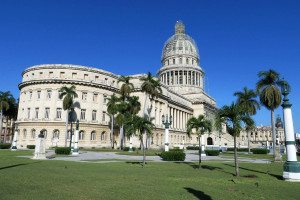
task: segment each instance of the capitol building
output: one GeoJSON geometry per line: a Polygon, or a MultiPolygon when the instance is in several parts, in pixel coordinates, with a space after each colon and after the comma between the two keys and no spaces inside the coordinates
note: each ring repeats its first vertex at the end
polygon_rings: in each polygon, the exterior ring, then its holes
{"type": "MultiPolygon", "coordinates": [[[[63,109],[62,101],[59,97],[59,91],[62,86],[75,86],[78,97],[73,100],[80,106],[74,107],[79,123],[79,147],[90,148],[99,148],[110,147],[110,117],[107,112],[107,99],[114,93],[118,94],[122,83],[118,83],[119,75],[93,67],[67,64],[42,64],[27,68],[22,74],[22,81],[19,85],[20,92],[18,117],[16,123],[18,127],[18,148],[24,148],[28,145],[34,145],[37,136],[40,132],[44,132],[47,148],[55,146],[65,146],[65,127],[66,113],[63,109]]],[[[212,119],[217,108],[215,99],[205,92],[204,69],[201,65],[199,51],[195,42],[190,36],[186,34],[185,27],[182,22],[176,22],[175,27],[175,33],[165,43],[162,50],[161,67],[158,71],[157,75],[162,85],[162,94],[152,102],[152,113],[155,126],[149,148],[162,148],[164,144],[164,127],[162,123],[162,116],[167,114],[173,116],[173,122],[170,127],[169,140],[171,148],[183,145],[188,146],[198,144],[197,136],[193,134],[190,139],[186,133],[186,122],[192,116],[204,115],[212,119]]],[[[214,131],[203,136],[204,145],[227,146],[233,146],[233,138],[228,134],[214,131]]],[[[140,78],[146,74],[131,75],[131,81],[134,85],[133,95],[138,97],[143,109],[146,96],[141,90],[141,83],[140,78]]],[[[247,137],[242,133],[238,143],[246,146],[247,137]]],[[[119,145],[119,131],[116,126],[114,132],[118,147],[119,145]]],[[[132,138],[133,146],[140,147],[138,138],[132,138]]],[[[272,141],[267,132],[268,138],[263,138],[258,135],[258,139],[265,139],[272,141]]],[[[126,139],[125,144],[129,146],[129,139],[126,139]]],[[[139,114],[143,115],[142,108],[139,114]]],[[[250,137],[255,137],[255,134],[250,137]]]]}

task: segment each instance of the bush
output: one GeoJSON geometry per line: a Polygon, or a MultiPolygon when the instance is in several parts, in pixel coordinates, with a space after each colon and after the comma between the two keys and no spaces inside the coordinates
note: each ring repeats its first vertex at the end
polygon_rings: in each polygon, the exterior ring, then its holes
{"type": "Polygon", "coordinates": [[[185,160],[185,156],[186,156],[184,152],[183,151],[183,150],[178,149],[174,149],[172,150],[171,150],[167,152],[162,152],[160,155],[161,158],[165,161],[183,161],[185,160]]]}
{"type": "MultiPolygon", "coordinates": [[[[123,147],[123,151],[129,151],[131,149],[128,147],[123,147]]],[[[132,151],[135,151],[136,149],[136,147],[132,147],[132,151]]]]}
{"type": "Polygon", "coordinates": [[[35,149],[35,145],[27,145],[27,148],[30,149],[35,149]]]}
{"type": "Polygon", "coordinates": [[[186,149],[189,150],[199,150],[199,147],[197,146],[187,146],[186,149]]]}
{"type": "Polygon", "coordinates": [[[71,152],[71,148],[69,147],[56,147],[55,149],[55,153],[58,154],[69,155],[71,152]]]}
{"type": "Polygon", "coordinates": [[[11,144],[9,143],[1,143],[0,145],[0,149],[9,149],[11,146],[11,144]]]}
{"type": "Polygon", "coordinates": [[[218,150],[205,150],[206,155],[211,156],[218,156],[220,153],[220,151],[218,150]]]}
{"type": "Polygon", "coordinates": [[[251,149],[251,152],[254,154],[268,154],[269,152],[269,150],[267,149],[266,149],[255,148],[251,149]]]}
{"type": "MultiPolygon", "coordinates": [[[[240,152],[248,152],[248,148],[237,148],[237,151],[240,152]]],[[[234,148],[227,148],[227,151],[234,151],[234,148]]]]}

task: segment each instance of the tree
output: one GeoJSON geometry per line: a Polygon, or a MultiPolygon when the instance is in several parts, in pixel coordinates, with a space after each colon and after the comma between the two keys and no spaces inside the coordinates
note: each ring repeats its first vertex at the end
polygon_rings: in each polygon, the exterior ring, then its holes
{"type": "Polygon", "coordinates": [[[191,136],[191,134],[196,134],[198,135],[199,147],[199,160],[198,167],[200,170],[201,158],[202,149],[201,146],[201,137],[203,134],[208,132],[209,134],[212,130],[212,124],[211,120],[207,119],[206,118],[204,115],[199,115],[197,118],[195,117],[190,118],[187,122],[187,134],[190,138],[191,136]]]}
{"type": "Polygon", "coordinates": [[[110,115],[111,119],[111,131],[110,138],[112,150],[114,147],[114,117],[117,113],[118,111],[118,105],[119,99],[114,93],[109,99],[108,97],[107,107],[107,111],[110,115]]]}
{"type": "Polygon", "coordinates": [[[65,86],[61,87],[59,91],[60,95],[59,96],[60,99],[63,99],[63,108],[66,112],[67,110],[66,117],[66,124],[65,141],[65,147],[67,147],[68,129],[69,113],[72,107],[74,102],[73,103],[74,98],[78,97],[78,96],[75,90],[76,90],[76,87],[73,85],[69,87],[65,86]]]}
{"type": "Polygon", "coordinates": [[[125,100],[130,94],[133,90],[134,89],[134,85],[130,82],[131,77],[127,76],[120,76],[118,80],[118,83],[122,82],[122,84],[120,90],[121,97],[125,100]]]}
{"type": "MultiPolygon", "coordinates": [[[[12,122],[12,120],[16,120],[17,119],[18,107],[18,101],[11,95],[8,99],[9,108],[8,109],[3,111],[3,115],[5,116],[6,120],[6,125],[4,135],[4,144],[6,141],[7,136],[8,132],[8,129],[9,121],[12,122]]],[[[14,131],[14,128],[13,123],[10,131],[13,135],[14,131]]]]}
{"type": "Polygon", "coordinates": [[[258,73],[259,80],[256,84],[256,88],[259,95],[260,100],[261,104],[269,110],[271,111],[271,120],[272,132],[273,144],[273,148],[274,160],[277,156],[277,154],[275,150],[276,143],[275,122],[274,110],[278,108],[281,104],[282,100],[282,96],[280,88],[281,87],[283,86],[283,82],[280,78],[280,74],[275,71],[271,69],[268,71],[262,71],[258,73]]]}
{"type": "Polygon", "coordinates": [[[239,176],[239,170],[238,163],[237,150],[236,139],[239,135],[244,125],[248,128],[250,127],[254,127],[254,122],[252,118],[246,112],[246,110],[244,110],[236,104],[234,103],[233,103],[229,106],[224,106],[220,109],[217,111],[215,121],[215,126],[218,130],[222,130],[222,124],[225,124],[228,133],[233,136],[234,140],[234,154],[235,166],[236,176],[239,176]]]}
{"type": "Polygon", "coordinates": [[[138,136],[139,140],[140,140],[143,152],[143,161],[142,165],[143,167],[145,166],[146,156],[146,152],[144,143],[143,139],[143,135],[146,134],[146,136],[148,135],[152,135],[152,131],[154,127],[154,125],[148,118],[137,116],[139,115],[132,115],[126,120],[125,125],[127,132],[126,132],[128,137],[130,137],[134,135],[138,136]]]}
{"type": "MultiPolygon", "coordinates": [[[[9,103],[11,98],[13,98],[12,94],[8,91],[4,92],[0,92],[0,135],[2,134],[3,122],[3,116],[5,110],[6,112],[9,108],[10,107],[10,103],[9,103]]],[[[5,131],[4,140],[4,144],[6,141],[6,133],[5,131]]],[[[7,123],[6,125],[7,128],[7,123]]],[[[7,120],[5,121],[7,122],[7,120]]]]}
{"type": "MultiPolygon", "coordinates": [[[[140,78],[140,81],[142,81],[141,90],[141,91],[145,93],[144,110],[144,116],[151,120],[152,105],[152,101],[162,93],[161,85],[159,79],[156,79],[149,71],[147,75],[140,78]],[[147,103],[148,99],[150,102],[150,106],[148,109],[147,103]]],[[[146,136],[146,146],[148,146],[148,139],[146,136]]]]}
{"type": "MultiPolygon", "coordinates": [[[[244,87],[242,91],[235,92],[234,94],[237,98],[236,104],[243,110],[245,111],[245,113],[250,115],[251,116],[256,114],[258,109],[260,109],[260,106],[258,101],[256,100],[257,94],[254,90],[249,89],[246,87],[244,87]]],[[[248,153],[250,153],[250,137],[249,135],[252,127],[248,127],[246,130],[248,139],[248,153]]]]}

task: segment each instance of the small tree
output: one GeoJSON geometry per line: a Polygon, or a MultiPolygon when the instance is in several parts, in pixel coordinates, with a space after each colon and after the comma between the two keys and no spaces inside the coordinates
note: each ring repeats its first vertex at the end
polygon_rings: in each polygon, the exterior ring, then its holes
{"type": "Polygon", "coordinates": [[[68,130],[68,126],[69,114],[70,111],[73,106],[73,102],[74,98],[78,97],[78,96],[75,90],[76,90],[76,87],[73,85],[69,87],[65,86],[61,87],[59,91],[60,93],[59,98],[62,99],[63,99],[63,109],[67,112],[66,115],[66,124],[65,141],[65,147],[67,147],[68,130]]]}
{"type": "Polygon", "coordinates": [[[118,106],[119,98],[114,94],[109,98],[108,99],[107,107],[107,111],[110,115],[111,119],[111,132],[110,136],[111,146],[112,150],[114,147],[114,118],[118,111],[118,106]]]}
{"type": "Polygon", "coordinates": [[[191,134],[196,134],[198,135],[199,149],[199,158],[198,167],[200,170],[201,158],[202,149],[201,146],[201,136],[205,133],[210,133],[212,130],[212,124],[211,120],[207,119],[206,119],[204,115],[199,115],[198,118],[194,117],[190,118],[187,122],[187,134],[190,138],[191,134]]]}
{"type": "Polygon", "coordinates": [[[239,135],[244,125],[247,127],[252,127],[254,126],[254,122],[252,118],[247,114],[246,114],[245,110],[241,109],[237,104],[233,103],[229,106],[224,106],[219,110],[217,111],[215,121],[215,125],[218,130],[222,130],[222,124],[225,124],[228,133],[233,136],[234,140],[234,156],[235,166],[236,176],[239,176],[239,170],[237,152],[237,148],[236,139],[239,135]]]}
{"type": "MultiPolygon", "coordinates": [[[[2,133],[3,123],[3,117],[4,111],[7,111],[10,107],[10,103],[9,103],[11,98],[13,98],[12,94],[8,91],[6,92],[0,92],[0,134],[2,133]]],[[[6,141],[6,132],[5,130],[4,139],[4,144],[6,141]]],[[[6,123],[7,121],[7,116],[6,118],[6,123]]],[[[7,128],[7,125],[6,126],[7,128]]]]}

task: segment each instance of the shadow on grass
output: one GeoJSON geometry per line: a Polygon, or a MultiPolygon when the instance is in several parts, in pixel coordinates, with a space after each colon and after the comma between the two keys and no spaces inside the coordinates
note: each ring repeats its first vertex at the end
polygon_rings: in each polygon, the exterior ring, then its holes
{"type": "Polygon", "coordinates": [[[190,193],[192,194],[200,200],[212,200],[212,198],[208,195],[201,191],[196,190],[192,188],[185,187],[184,189],[185,189],[190,193]]]}
{"type": "MultiPolygon", "coordinates": [[[[135,164],[143,166],[143,162],[141,161],[127,161],[124,163],[131,164],[135,164]]],[[[149,162],[145,162],[145,165],[149,164],[147,163],[149,162]]]]}
{"type": "MultiPolygon", "coordinates": [[[[211,166],[207,165],[200,165],[200,168],[203,169],[209,170],[212,171],[218,171],[229,174],[234,176],[234,174],[226,171],[224,171],[224,169],[220,167],[211,166]]],[[[180,164],[182,163],[188,165],[194,169],[199,169],[199,165],[195,163],[191,162],[175,162],[176,164],[180,164]]]]}
{"type": "Polygon", "coordinates": [[[24,163],[12,165],[8,166],[2,167],[0,169],[1,170],[12,168],[21,166],[33,164],[41,162],[42,161],[37,161],[39,162],[28,163],[24,163]]]}
{"type": "MultiPolygon", "coordinates": [[[[283,180],[283,177],[279,175],[269,173],[269,171],[265,172],[256,170],[250,169],[243,167],[238,167],[241,169],[249,171],[258,173],[263,174],[269,175],[273,177],[274,177],[279,180],[283,180]]],[[[224,163],[224,165],[232,167],[236,167],[235,166],[230,164],[224,163]]]]}

